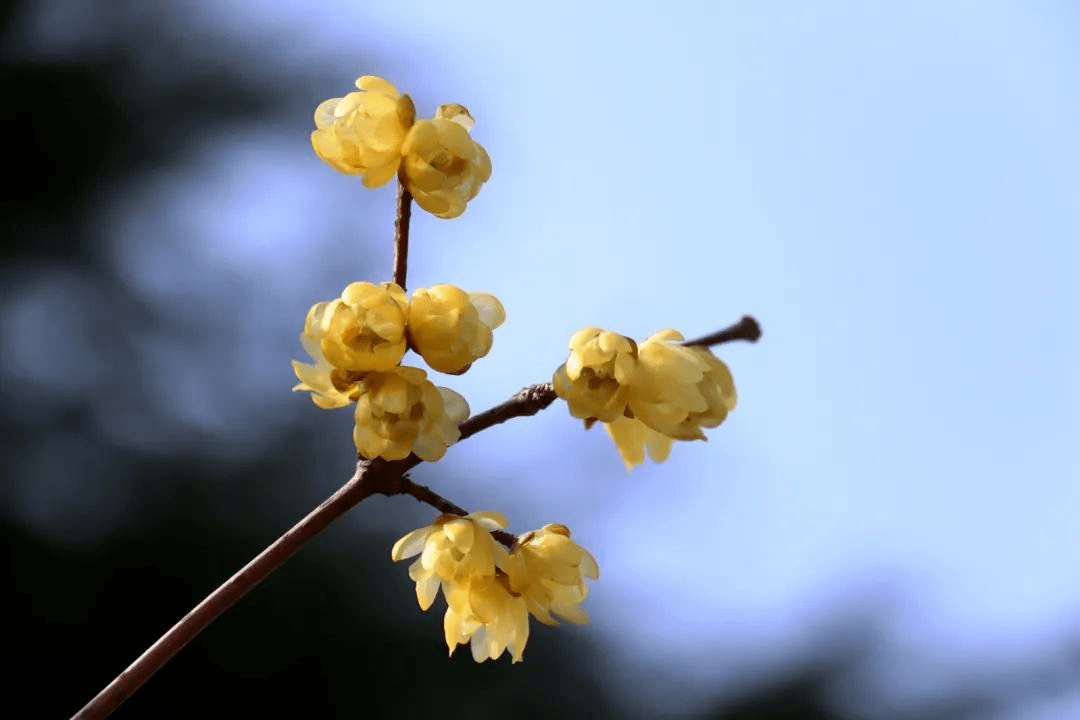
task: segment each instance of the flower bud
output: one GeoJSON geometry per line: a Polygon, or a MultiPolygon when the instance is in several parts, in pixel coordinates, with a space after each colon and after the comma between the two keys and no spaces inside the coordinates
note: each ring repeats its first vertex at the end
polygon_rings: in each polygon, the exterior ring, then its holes
{"type": "Polygon", "coordinates": [[[726,365],[705,348],[684,346],[675,342],[684,339],[680,333],[669,329],[656,334],[639,345],[639,368],[628,397],[628,408],[633,416],[649,427],[674,439],[683,440],[706,439],[701,427],[717,427],[736,405],[736,395],[732,377],[726,365]]]}
{"type": "Polygon", "coordinates": [[[567,402],[571,414],[576,418],[609,422],[623,415],[629,394],[629,386],[636,372],[638,351],[634,341],[624,336],[593,327],[583,329],[574,334],[569,343],[571,353],[566,363],[558,368],[553,377],[553,384],[556,394],[567,402]]]}
{"type": "Polygon", "coordinates": [[[407,133],[414,122],[415,110],[409,95],[401,95],[391,83],[376,76],[362,76],[355,81],[360,92],[352,92],[341,98],[332,98],[320,104],[313,115],[317,129],[311,133],[311,141],[316,154],[341,173],[361,175],[363,184],[370,188],[379,187],[395,177],[401,164],[401,149],[407,133]]]}
{"type": "Polygon", "coordinates": [[[398,366],[386,372],[369,372],[362,379],[355,412],[354,442],[360,455],[368,459],[379,457],[389,460],[403,459],[413,452],[424,461],[437,461],[444,455],[447,447],[460,437],[458,426],[469,414],[468,405],[462,396],[449,389],[437,387],[426,379],[426,374],[422,369],[398,366]]]}
{"type": "Polygon", "coordinates": [[[327,360],[336,367],[355,372],[386,371],[398,365],[406,351],[405,324],[408,304],[403,290],[394,283],[373,284],[365,282],[355,282],[346,287],[340,298],[319,305],[309,314],[304,333],[319,338],[320,346],[327,360]]]}
{"type": "Polygon", "coordinates": [[[455,286],[442,284],[413,292],[408,309],[407,331],[410,347],[424,358],[428,365],[438,371],[450,374],[460,374],[468,370],[472,363],[490,352],[493,340],[492,330],[505,322],[505,312],[500,302],[491,294],[479,292],[468,293],[455,286]]]}
{"type": "Polygon", "coordinates": [[[403,157],[402,176],[407,187],[419,206],[438,217],[446,219],[457,217],[463,213],[468,202],[478,194],[481,185],[490,178],[491,170],[490,158],[484,148],[469,136],[474,120],[462,105],[441,105],[434,118],[416,121],[406,136],[401,150],[403,157]]]}
{"type": "Polygon", "coordinates": [[[569,528],[560,524],[548,524],[539,529],[522,535],[511,551],[506,569],[510,591],[523,597],[530,613],[543,623],[550,625],[559,624],[551,615],[557,615],[576,624],[586,624],[590,617],[580,606],[588,594],[585,578],[599,579],[599,568],[594,557],[585,549],[571,540],[569,528]]]}

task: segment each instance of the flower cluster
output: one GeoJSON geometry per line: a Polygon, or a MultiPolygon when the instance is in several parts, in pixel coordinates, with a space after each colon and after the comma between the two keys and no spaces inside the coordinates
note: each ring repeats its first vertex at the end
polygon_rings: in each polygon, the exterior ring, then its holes
{"type": "Polygon", "coordinates": [[[365,186],[371,188],[380,187],[397,175],[420,207],[443,219],[460,216],[492,172],[490,159],[484,148],[468,134],[475,120],[461,104],[443,104],[432,118],[416,120],[413,101],[385,79],[373,76],[362,76],[355,81],[358,92],[348,93],[345,97],[326,100],[318,106],[314,116],[316,127],[311,136],[312,145],[317,155],[341,173],[360,175],[365,186]]]}
{"type": "MultiPolygon", "coordinates": [[[[434,371],[454,375],[464,373],[493,347],[493,330],[505,322],[505,309],[493,295],[442,284],[405,294],[409,198],[440,219],[460,216],[492,173],[489,155],[470,135],[474,119],[462,104],[441,104],[431,118],[418,118],[412,99],[383,78],[362,75],[356,82],[357,91],[325,101],[317,107],[311,141],[317,155],[341,173],[360,176],[364,187],[377,188],[397,177],[402,187],[393,283],[352,282],[338,298],[317,303],[309,310],[300,339],[313,363],[292,362],[300,390],[310,391],[313,404],[325,409],[354,406],[354,444],[362,458],[439,460],[461,435],[459,426],[469,415],[469,406],[460,394],[433,384],[425,370],[401,364],[410,349],[434,371]]],[[[508,520],[496,511],[479,511],[467,515],[447,514],[399,539],[390,553],[394,562],[416,557],[408,569],[421,610],[429,610],[441,590],[445,600],[444,635],[450,652],[467,643],[477,663],[509,653],[513,662],[520,662],[529,636],[529,616],[552,626],[563,620],[584,625],[590,618],[582,606],[588,594],[586,579],[599,579],[595,557],[572,540],[567,526],[552,523],[515,538],[504,532],[508,520]]],[[[703,428],[717,427],[737,404],[731,372],[708,348],[685,344],[677,331],[666,329],[641,342],[592,326],[571,337],[569,359],[553,373],[553,389],[587,428],[601,421],[629,471],[649,455],[656,463],[667,459],[674,441],[706,440],[703,428]]],[[[455,506],[413,486],[408,492],[436,507],[461,512],[455,506]]],[[[475,424],[505,419],[498,407],[475,424]]]]}
{"type": "Polygon", "coordinates": [[[291,363],[299,382],[293,389],[311,391],[314,404],[325,409],[343,407],[355,402],[354,442],[360,455],[366,458],[402,459],[413,453],[427,461],[439,460],[460,435],[458,425],[468,417],[470,411],[464,398],[450,389],[434,386],[423,369],[399,365],[407,349],[411,348],[441,372],[461,373],[492,348],[492,330],[505,320],[504,308],[494,296],[486,293],[469,293],[445,284],[414,292],[410,301],[399,286],[389,282],[378,285],[358,281],[347,286],[339,298],[315,304],[308,313],[300,341],[315,363],[291,363]]]}
{"type": "Polygon", "coordinates": [[[571,540],[566,526],[550,524],[519,537],[509,552],[495,540],[491,532],[507,527],[507,518],[495,511],[480,511],[464,516],[442,515],[429,525],[406,534],[394,546],[390,555],[395,562],[419,555],[408,571],[415,583],[420,609],[429,609],[441,587],[448,606],[444,619],[445,638],[451,654],[458,645],[469,643],[476,662],[497,658],[508,649],[514,662],[520,661],[529,633],[528,614],[547,624],[557,624],[553,614],[579,624],[588,623],[588,615],[580,606],[588,594],[584,578],[597,579],[600,571],[592,555],[571,540]]]}
{"type": "Polygon", "coordinates": [[[706,439],[702,427],[717,427],[736,405],[736,394],[730,370],[706,348],[682,345],[683,336],[672,329],[661,331],[639,344],[629,338],[597,328],[585,328],[570,339],[570,358],[554,372],[553,383],[556,394],[566,400],[571,415],[585,420],[587,427],[597,421],[604,423],[628,470],[644,461],[646,448],[654,461],[661,462],[668,457],[673,440],[706,439]]]}

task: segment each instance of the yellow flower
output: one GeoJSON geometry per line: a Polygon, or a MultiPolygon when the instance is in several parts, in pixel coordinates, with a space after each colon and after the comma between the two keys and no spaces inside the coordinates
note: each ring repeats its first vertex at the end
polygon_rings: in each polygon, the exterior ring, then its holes
{"type": "Polygon", "coordinates": [[[440,218],[453,218],[462,214],[468,201],[476,196],[482,183],[489,179],[491,172],[490,158],[484,148],[470,137],[469,133],[474,121],[466,109],[459,104],[441,105],[433,118],[416,121],[408,132],[401,149],[404,160],[402,170],[403,180],[419,206],[440,218]]]}
{"type": "Polygon", "coordinates": [[[296,375],[300,382],[293,387],[293,391],[307,390],[312,392],[312,402],[323,410],[343,407],[356,400],[359,390],[360,373],[343,370],[335,367],[327,361],[316,338],[306,332],[300,335],[300,342],[316,363],[302,363],[293,359],[292,366],[296,375]]]}
{"type": "Polygon", "coordinates": [[[476,662],[499,658],[505,649],[510,652],[513,663],[521,661],[524,648],[529,636],[528,611],[525,598],[509,589],[506,574],[473,575],[452,584],[446,594],[448,608],[444,618],[444,634],[451,656],[458,644],[470,643],[473,657],[476,662]]]}
{"type": "Polygon", "coordinates": [[[543,623],[550,625],[558,624],[552,613],[577,624],[586,624],[590,617],[580,606],[588,594],[585,577],[595,580],[599,578],[599,569],[595,559],[589,552],[571,540],[569,528],[560,524],[548,524],[539,529],[522,535],[511,551],[506,569],[509,590],[514,594],[522,596],[530,613],[543,623]]]}
{"type": "Polygon", "coordinates": [[[558,368],[553,377],[553,384],[556,394],[567,402],[571,415],[587,420],[597,419],[607,423],[623,415],[627,403],[630,385],[636,372],[638,348],[632,339],[594,327],[580,330],[572,336],[569,345],[571,353],[566,363],[558,368]]]}
{"type": "Polygon", "coordinates": [[[681,345],[682,335],[670,329],[657,333],[639,345],[629,338],[597,328],[584,328],[570,339],[570,359],[554,373],[553,384],[556,394],[566,400],[572,416],[585,419],[587,429],[596,420],[603,422],[628,470],[644,462],[646,449],[654,461],[661,462],[668,457],[673,440],[706,439],[702,427],[717,427],[736,405],[736,394],[730,370],[706,348],[681,345]]]}
{"type": "Polygon", "coordinates": [[[451,655],[458,645],[469,643],[476,662],[496,658],[509,650],[513,662],[520,662],[529,634],[528,617],[530,613],[546,624],[558,624],[553,615],[581,624],[590,620],[580,605],[587,595],[585,578],[598,579],[599,569],[593,555],[571,540],[569,530],[563,525],[550,524],[521,536],[509,553],[495,541],[491,531],[507,527],[507,519],[496,511],[479,511],[463,517],[443,514],[430,525],[408,533],[396,542],[390,554],[394,562],[419,555],[408,571],[416,586],[417,599],[423,611],[431,607],[440,587],[449,606],[444,618],[444,634],[451,655]]]}
{"type": "Polygon", "coordinates": [[[389,460],[402,459],[413,453],[425,461],[437,461],[460,436],[458,425],[468,417],[469,409],[465,399],[454,391],[436,386],[426,379],[426,373],[422,369],[398,366],[388,371],[367,373],[362,377],[355,413],[354,442],[360,455],[369,459],[379,457],[389,460]]]}
{"type": "Polygon", "coordinates": [[[422,610],[429,609],[441,585],[445,590],[452,583],[473,577],[489,577],[495,575],[497,566],[506,565],[507,551],[491,536],[491,531],[508,527],[507,518],[497,511],[479,511],[462,516],[443,514],[431,524],[413,531],[400,538],[392,548],[391,556],[394,562],[421,555],[409,568],[410,577],[416,582],[416,591],[419,604],[422,610]]]}
{"type": "Polygon", "coordinates": [[[603,425],[613,441],[628,471],[632,470],[635,465],[644,463],[646,447],[653,461],[659,463],[665,461],[669,455],[673,442],[671,438],[650,428],[638,419],[623,416],[603,425]]]}
{"type": "Polygon", "coordinates": [[[430,525],[410,532],[396,542],[390,555],[394,561],[421,555],[409,568],[410,577],[415,581],[418,602],[422,610],[429,609],[441,586],[448,605],[444,621],[444,634],[451,655],[458,644],[471,643],[474,659],[478,662],[496,658],[509,648],[515,663],[520,660],[528,635],[528,614],[524,598],[509,591],[505,574],[501,570],[508,563],[508,553],[492,536],[491,531],[505,528],[508,520],[496,511],[478,511],[465,516],[443,515],[430,525]]]}
{"type": "Polygon", "coordinates": [[[305,323],[305,335],[318,343],[326,360],[335,367],[354,372],[385,371],[397,366],[406,351],[405,330],[407,303],[404,291],[394,283],[373,284],[364,282],[355,282],[346,287],[340,298],[313,306],[305,323]]]}
{"type": "Polygon", "coordinates": [[[443,284],[414,291],[408,308],[407,331],[410,347],[424,358],[428,365],[438,371],[451,374],[460,374],[468,370],[472,363],[489,352],[493,341],[492,330],[505,322],[505,311],[500,302],[491,294],[480,292],[466,292],[455,286],[443,284]]]}
{"type": "Polygon", "coordinates": [[[311,135],[312,145],[318,156],[340,172],[361,175],[365,187],[374,188],[383,185],[397,174],[401,160],[401,148],[407,133],[414,122],[415,110],[409,95],[401,95],[393,85],[384,79],[373,76],[361,76],[355,83],[360,92],[352,92],[341,98],[332,98],[320,104],[313,115],[317,129],[311,135]]]}
{"type": "Polygon", "coordinates": [[[675,330],[668,329],[653,335],[638,347],[638,371],[633,380],[628,400],[628,413],[650,428],[671,438],[681,440],[706,439],[701,427],[717,427],[736,405],[736,395],[732,377],[726,365],[705,348],[684,346],[672,341],[681,341],[684,337],[675,330]]]}

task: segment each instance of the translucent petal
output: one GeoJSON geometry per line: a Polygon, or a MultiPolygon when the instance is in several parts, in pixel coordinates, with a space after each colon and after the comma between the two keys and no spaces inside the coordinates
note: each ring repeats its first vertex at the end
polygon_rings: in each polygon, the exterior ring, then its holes
{"type": "Polygon", "coordinates": [[[440,581],[438,577],[434,575],[427,575],[422,580],[417,582],[416,588],[416,592],[420,608],[425,611],[429,609],[433,603],[440,585],[440,581]]]}
{"type": "Polygon", "coordinates": [[[587,624],[591,621],[588,613],[578,605],[569,604],[565,605],[552,605],[551,612],[573,623],[581,625],[587,624]]]}
{"type": "Polygon", "coordinates": [[[463,552],[467,552],[472,546],[474,541],[476,528],[472,522],[468,522],[471,518],[466,519],[455,519],[448,522],[443,526],[443,532],[452,544],[463,552]]]}
{"type": "Polygon", "coordinates": [[[430,571],[423,566],[423,559],[418,559],[409,565],[408,572],[409,576],[414,582],[418,582],[431,575],[430,571]]]}
{"type": "Polygon", "coordinates": [[[627,384],[631,382],[637,367],[637,359],[628,353],[622,353],[616,356],[614,366],[614,377],[617,382],[621,384],[627,384]]]}
{"type": "Polygon", "coordinates": [[[635,465],[644,463],[644,448],[646,428],[644,424],[635,419],[622,417],[611,422],[605,423],[605,429],[614,442],[619,453],[623,460],[627,470],[631,471],[635,465]]]}
{"type": "Polygon", "coordinates": [[[584,367],[584,359],[582,354],[576,352],[571,354],[562,367],[566,376],[569,380],[574,381],[579,378],[584,367]]]}
{"type": "Polygon", "coordinates": [[[435,114],[436,118],[449,120],[458,124],[466,130],[471,130],[475,121],[467,109],[462,105],[454,103],[448,104],[440,105],[435,114]]]}
{"type": "Polygon", "coordinates": [[[569,349],[576,350],[601,332],[600,328],[592,327],[586,327],[574,333],[571,338],[568,345],[569,349]]]}
{"type": "Polygon", "coordinates": [[[475,144],[465,128],[455,122],[441,119],[437,119],[433,121],[438,131],[438,138],[441,146],[458,158],[467,158],[473,155],[475,144]]]}
{"type": "Polygon", "coordinates": [[[452,655],[458,644],[463,641],[462,634],[462,628],[459,615],[451,606],[444,616],[444,635],[446,643],[449,649],[449,654],[452,655]]]}
{"type": "Polygon", "coordinates": [[[397,98],[400,93],[392,83],[378,76],[365,75],[358,78],[355,83],[356,87],[363,90],[382,94],[397,98]]]}
{"type": "Polygon", "coordinates": [[[495,329],[505,322],[506,316],[505,310],[502,304],[495,296],[485,292],[468,292],[470,302],[476,309],[480,319],[488,328],[495,329]]]}
{"type": "Polygon", "coordinates": [[[419,206],[428,212],[442,219],[451,219],[459,216],[464,212],[465,204],[459,201],[455,201],[450,198],[439,195],[424,193],[414,193],[414,198],[419,206]]]}
{"type": "Polygon", "coordinates": [[[436,526],[430,525],[411,531],[397,541],[394,545],[391,552],[391,557],[393,561],[398,561],[412,557],[421,553],[429,536],[438,529],[436,526]]]}
{"type": "Polygon", "coordinates": [[[377,188],[384,185],[397,175],[400,164],[400,158],[395,158],[394,161],[370,169],[362,176],[362,184],[368,188],[377,188]]]}
{"type": "Polygon", "coordinates": [[[507,518],[501,512],[490,510],[481,510],[469,514],[469,517],[488,530],[505,529],[509,524],[507,518]]]}
{"type": "Polygon", "coordinates": [[[439,134],[435,125],[429,120],[417,120],[409,130],[404,139],[401,151],[402,155],[407,156],[430,157],[439,146],[439,134]]]}
{"type": "Polygon", "coordinates": [[[331,98],[324,101],[318,105],[314,113],[314,121],[317,128],[322,129],[333,124],[336,119],[335,110],[343,98],[331,98]]]}
{"type": "Polygon", "coordinates": [[[467,402],[463,396],[452,390],[442,387],[436,387],[442,399],[444,414],[453,421],[456,426],[469,417],[470,409],[467,402]]]}
{"type": "Polygon", "coordinates": [[[471,641],[471,650],[474,661],[478,663],[483,662],[488,659],[493,659],[489,657],[490,644],[486,626],[482,625],[473,633],[471,641]]]}
{"type": "Polygon", "coordinates": [[[672,439],[668,437],[650,429],[646,435],[646,443],[649,455],[652,460],[657,463],[663,463],[669,456],[673,443],[672,439]]]}
{"type": "Polygon", "coordinates": [[[528,606],[529,612],[543,624],[551,626],[556,626],[560,624],[548,611],[544,605],[531,599],[528,606]]]}
{"type": "Polygon", "coordinates": [[[685,339],[683,335],[676,330],[671,328],[667,328],[656,333],[648,338],[643,344],[665,341],[676,341],[680,342],[685,339]]]}
{"type": "Polygon", "coordinates": [[[599,579],[599,568],[597,562],[592,554],[582,548],[581,551],[581,559],[580,566],[583,576],[595,580],[599,579]]]}

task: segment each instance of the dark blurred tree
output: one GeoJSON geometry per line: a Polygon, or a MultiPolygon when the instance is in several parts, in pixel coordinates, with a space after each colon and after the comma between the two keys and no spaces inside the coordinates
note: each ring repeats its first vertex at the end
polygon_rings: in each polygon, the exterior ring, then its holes
{"type": "MultiPolygon", "coordinates": [[[[8,562],[4,591],[15,607],[4,647],[16,673],[8,678],[35,717],[63,717],[76,711],[174,622],[311,507],[313,491],[297,487],[296,478],[310,475],[317,427],[275,442],[260,459],[219,468],[197,443],[142,453],[111,443],[94,424],[83,399],[52,397],[56,412],[30,418],[24,410],[35,399],[19,396],[0,407],[4,484],[8,493],[18,493],[15,476],[26,469],[19,457],[51,437],[94,446],[94,469],[137,478],[130,518],[92,542],[76,546],[42,533],[11,506],[2,519],[8,562]]],[[[368,539],[344,526],[332,528],[197,638],[114,714],[119,718],[253,715],[268,717],[392,717],[420,712],[479,717],[611,716],[611,708],[589,667],[592,650],[569,637],[536,629],[524,664],[474,663],[465,647],[448,662],[438,613],[420,614],[403,566],[391,567],[388,538],[368,539]]],[[[266,71],[256,75],[226,61],[230,48],[203,43],[193,49],[173,11],[132,13],[124,3],[101,3],[97,29],[111,38],[91,51],[59,56],[39,52],[20,32],[39,7],[32,3],[7,3],[3,12],[4,53],[0,81],[5,97],[8,189],[1,200],[3,276],[14,281],[28,267],[72,266],[108,285],[126,311],[102,342],[124,335],[123,322],[139,322],[138,302],[104,270],[92,223],[104,193],[189,152],[215,125],[270,122],[297,98],[274,71],[268,47],[266,71]]],[[[74,477],[32,477],[33,482],[66,483],[74,477]]],[[[341,467],[352,464],[345,447],[341,467]]]]}

